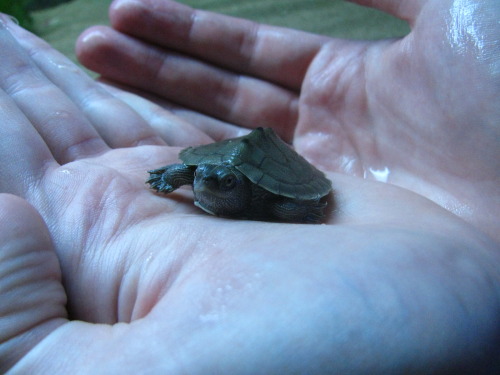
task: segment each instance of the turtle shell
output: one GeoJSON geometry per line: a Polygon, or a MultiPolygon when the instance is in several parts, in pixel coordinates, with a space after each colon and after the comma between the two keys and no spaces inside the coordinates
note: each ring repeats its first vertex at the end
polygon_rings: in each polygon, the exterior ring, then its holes
{"type": "Polygon", "coordinates": [[[179,157],[186,165],[195,166],[202,164],[227,164],[233,166],[248,178],[252,182],[272,193],[283,196],[303,200],[318,199],[328,194],[331,189],[331,183],[324,174],[313,166],[277,136],[271,128],[258,128],[247,135],[210,144],[196,147],[188,147],[180,152],[179,157]]]}

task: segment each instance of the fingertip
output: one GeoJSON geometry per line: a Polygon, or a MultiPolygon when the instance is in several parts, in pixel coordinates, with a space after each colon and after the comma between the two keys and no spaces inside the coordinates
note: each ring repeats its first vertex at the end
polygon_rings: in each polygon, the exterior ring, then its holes
{"type": "Polygon", "coordinates": [[[104,26],[92,26],[81,33],[77,39],[75,47],[75,52],[79,61],[88,68],[93,70],[101,64],[100,58],[107,47],[113,43],[109,28],[104,26]]]}
{"type": "Polygon", "coordinates": [[[92,26],[81,33],[77,39],[76,44],[77,52],[84,52],[86,48],[91,48],[96,46],[109,39],[108,33],[106,31],[106,27],[102,26],[92,26]]]}
{"type": "Polygon", "coordinates": [[[166,0],[162,1],[150,0],[115,0],[111,5],[109,9],[109,16],[112,27],[117,30],[124,33],[140,37],[141,39],[148,40],[161,45],[165,44],[165,39],[185,41],[189,33],[189,27],[192,21],[193,8],[178,2],[166,0]]]}
{"type": "Polygon", "coordinates": [[[147,10],[146,5],[142,2],[138,0],[114,0],[109,8],[109,16],[111,24],[114,28],[118,30],[127,29],[128,25],[137,23],[137,19],[142,19],[141,15],[147,10]]]}
{"type": "Polygon", "coordinates": [[[138,0],[113,0],[109,8],[110,12],[111,13],[115,13],[123,10],[127,10],[131,8],[142,7],[146,6],[145,5],[142,1],[138,0]]]}
{"type": "Polygon", "coordinates": [[[8,14],[0,12],[0,26],[5,28],[8,26],[6,25],[18,23],[17,19],[14,17],[8,14]]]}

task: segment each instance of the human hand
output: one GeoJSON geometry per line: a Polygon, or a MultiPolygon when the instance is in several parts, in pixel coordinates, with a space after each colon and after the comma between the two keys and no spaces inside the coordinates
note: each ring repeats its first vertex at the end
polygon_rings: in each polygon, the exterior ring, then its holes
{"type": "MultiPolygon", "coordinates": [[[[4,217],[13,227],[1,226],[0,249],[17,263],[2,262],[0,285],[21,287],[15,300],[1,287],[0,306],[9,306],[12,316],[2,312],[0,317],[9,317],[11,341],[0,340],[4,368],[18,361],[13,372],[169,372],[208,373],[359,372],[384,373],[394,368],[433,372],[448,366],[476,365],[494,352],[499,302],[496,244],[469,225],[437,205],[405,189],[328,171],[335,189],[335,206],[327,225],[294,225],[226,220],[205,215],[192,206],[191,194],[185,190],[167,198],[154,195],[144,187],[145,169],[174,161],[179,149],[160,145],[154,134],[137,147],[131,139],[122,145],[107,128],[116,122],[95,123],[96,111],[83,112],[85,100],[96,88],[85,80],[75,95],[71,89],[79,82],[50,49],[12,25],[8,27],[37,65],[2,31],[2,99],[0,151],[4,166],[0,181],[1,191],[23,196],[38,210],[49,227],[52,243],[33,209],[12,196],[1,196],[4,217]],[[52,282],[48,291],[38,287],[40,280],[26,279],[21,255],[38,245],[58,255],[71,321],[65,320],[64,302],[53,259],[38,263],[30,273],[52,282]],[[20,87],[44,87],[37,102],[6,88],[14,81],[20,87]],[[71,121],[61,121],[54,131],[54,122],[46,121],[46,114],[72,113],[71,121]],[[85,147],[79,147],[86,131],[96,136],[85,147]],[[11,238],[4,235],[17,226],[25,229],[11,238]],[[35,309],[41,299],[51,308],[35,309]],[[26,233],[34,233],[32,241],[23,242],[26,233]]],[[[124,136],[117,128],[152,132],[132,110],[113,131],[124,136]]],[[[126,109],[120,101],[108,97],[117,114],[126,109]]]]}
{"type": "Polygon", "coordinates": [[[108,78],[152,93],[184,107],[177,114],[215,133],[221,121],[245,128],[273,126],[300,151],[321,168],[360,177],[391,182],[428,198],[498,239],[499,184],[500,94],[500,53],[496,42],[500,33],[497,21],[500,13],[498,2],[490,0],[479,3],[472,1],[377,1],[357,0],[361,4],[371,4],[408,21],[413,29],[404,39],[376,41],[346,41],[262,25],[199,11],[168,1],[114,1],[110,14],[114,30],[102,27],[92,28],[82,35],[77,46],[79,58],[88,67],[108,78]]]}

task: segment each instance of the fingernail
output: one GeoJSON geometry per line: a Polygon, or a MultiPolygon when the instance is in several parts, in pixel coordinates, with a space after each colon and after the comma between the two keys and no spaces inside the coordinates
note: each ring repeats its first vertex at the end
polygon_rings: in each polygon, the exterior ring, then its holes
{"type": "Polygon", "coordinates": [[[19,25],[19,21],[13,16],[8,14],[2,13],[0,13],[0,21],[5,25],[10,24],[8,23],[13,23],[17,25],[19,25]]]}
{"type": "Polygon", "coordinates": [[[106,34],[99,30],[92,30],[92,31],[84,33],[80,40],[83,43],[87,43],[90,41],[97,39],[107,39],[107,38],[106,34]]]}
{"type": "Polygon", "coordinates": [[[135,0],[114,0],[110,6],[110,11],[114,11],[119,10],[122,8],[139,7],[144,7],[144,5],[141,1],[135,0]]]}

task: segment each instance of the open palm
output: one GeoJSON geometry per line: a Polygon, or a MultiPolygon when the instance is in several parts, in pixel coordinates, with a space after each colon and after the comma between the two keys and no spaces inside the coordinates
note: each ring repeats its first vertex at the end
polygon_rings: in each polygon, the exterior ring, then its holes
{"type": "MultiPolygon", "coordinates": [[[[203,13],[191,18],[190,9],[167,2],[156,2],[155,16],[134,2],[130,8],[116,3],[113,16],[119,29],[149,15],[148,28],[175,32],[176,39],[157,36],[196,57],[217,63],[219,67],[161,50],[107,29],[100,29],[80,52],[82,60],[108,78],[167,98],[171,112],[119,90],[96,85],[36,38],[9,24],[21,47],[2,29],[2,115],[1,157],[7,167],[1,170],[1,190],[24,197],[42,214],[52,238],[52,244],[32,208],[10,195],[0,198],[13,228],[25,224],[24,235],[32,241],[1,237],[13,254],[35,254],[39,259],[33,279],[18,277],[19,287],[33,287],[18,304],[32,307],[27,315],[36,333],[17,342],[8,341],[0,348],[9,354],[6,368],[22,357],[16,368],[42,371],[42,354],[44,370],[79,371],[222,373],[312,373],[366,371],[385,373],[396,366],[417,371],[438,371],[455,359],[454,365],[475,364],[489,357],[498,322],[499,300],[496,244],[471,225],[422,196],[403,188],[361,179],[361,175],[387,167],[402,175],[400,185],[413,179],[426,186],[432,184],[410,168],[396,168],[397,157],[384,155],[371,144],[364,155],[361,141],[373,142],[362,133],[369,103],[359,104],[363,94],[354,92],[345,75],[327,80],[317,78],[336,43],[344,45],[346,56],[361,58],[370,44],[350,45],[285,30],[265,29],[260,35],[252,24],[203,13]],[[272,125],[329,174],[335,192],[327,225],[298,225],[226,220],[205,215],[193,206],[190,192],[185,189],[167,198],[153,194],[145,185],[146,170],[177,160],[178,146],[238,134],[247,127],[272,125]],[[259,54],[241,55],[226,49],[252,30],[270,44],[259,54]],[[198,19],[199,34],[183,29],[183,19],[198,19]],[[59,260],[65,289],[58,282],[58,267],[50,250],[52,245],[59,260]],[[71,319],[81,320],[69,322],[64,319],[65,295],[71,319]],[[217,48],[201,48],[214,40],[222,44],[217,48]],[[306,38],[297,46],[282,40],[306,38]],[[227,68],[246,73],[237,78],[227,68]],[[169,13],[178,24],[169,28],[169,13]],[[340,87],[333,96],[325,94],[333,87],[340,87]],[[274,59],[262,58],[272,49],[274,59]],[[188,44],[182,35],[192,36],[188,44]],[[350,119],[354,128],[345,127],[350,119]]],[[[388,138],[377,130],[386,119],[377,117],[370,127],[380,140],[388,138]]],[[[23,333],[26,321],[18,318],[13,326],[23,333]]],[[[426,161],[424,157],[415,164],[420,168],[426,161]]],[[[359,79],[354,67],[353,83],[359,79]]]]}
{"type": "Polygon", "coordinates": [[[114,2],[110,17],[115,28],[140,40],[135,39],[108,28],[93,28],[81,37],[77,47],[82,62],[106,78],[149,92],[182,107],[174,112],[218,138],[228,136],[227,123],[242,127],[273,126],[304,155],[324,169],[391,182],[425,196],[496,237],[498,222],[491,204],[498,206],[499,158],[498,150],[500,107],[497,97],[500,80],[498,73],[498,51],[495,46],[499,30],[497,22],[499,7],[496,1],[456,5],[453,1],[380,1],[378,6],[409,21],[413,31],[403,39],[377,42],[343,41],[286,29],[270,27],[198,11],[171,2],[150,0],[138,2],[114,2]]]}

